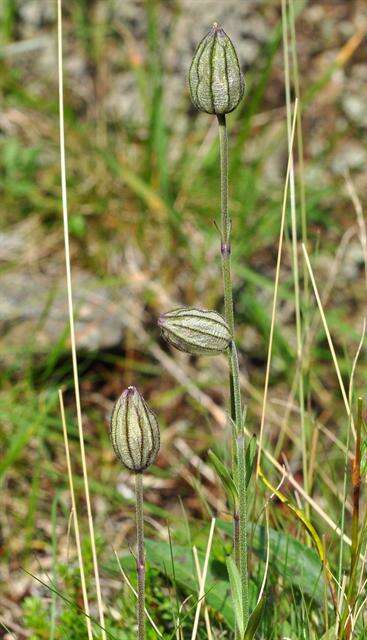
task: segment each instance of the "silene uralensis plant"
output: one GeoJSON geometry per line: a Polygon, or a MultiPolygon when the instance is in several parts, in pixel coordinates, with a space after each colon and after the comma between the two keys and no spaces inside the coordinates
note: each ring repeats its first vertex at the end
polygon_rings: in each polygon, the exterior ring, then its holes
{"type": "Polygon", "coordinates": [[[158,323],[167,342],[182,351],[196,355],[218,355],[224,353],[228,356],[230,372],[230,422],[232,430],[232,444],[231,448],[232,466],[230,473],[221,461],[211,452],[211,459],[233,505],[233,540],[234,558],[229,558],[227,564],[236,618],[236,638],[252,638],[259,623],[264,602],[263,597],[250,615],[248,556],[248,489],[254,457],[252,442],[246,443],[244,428],[245,414],[243,410],[239,378],[238,354],[236,350],[231,269],[231,219],[228,208],[228,144],[226,115],[237,107],[244,95],[244,81],[235,49],[229,37],[218,24],[214,23],[212,28],[199,44],[193,58],[189,73],[189,82],[192,101],[197,109],[216,116],[218,121],[220,154],[220,183],[221,205],[220,244],[224,299],[224,318],[215,311],[190,308],[178,309],[161,315],[158,323]]]}
{"type": "MultiPolygon", "coordinates": [[[[230,422],[232,435],[231,456],[231,471],[211,452],[211,460],[226,490],[229,500],[233,506],[233,557],[228,558],[227,564],[236,621],[236,639],[241,640],[253,638],[260,620],[264,602],[262,597],[250,615],[248,559],[248,504],[247,495],[253,464],[254,454],[251,443],[246,443],[244,428],[245,414],[243,410],[240,390],[238,356],[235,341],[235,335],[231,267],[231,220],[228,208],[228,147],[226,115],[236,108],[244,95],[244,81],[235,49],[229,37],[218,24],[214,23],[213,27],[198,45],[189,72],[190,93],[193,103],[200,110],[217,117],[219,130],[220,162],[221,223],[220,228],[222,274],[224,294],[224,318],[217,311],[192,308],[179,308],[161,315],[158,322],[163,337],[172,346],[191,355],[215,355],[227,354],[230,372],[230,422]]],[[[138,602],[137,606],[138,628],[138,640],[145,638],[144,624],[145,572],[143,523],[143,471],[155,461],[159,447],[159,429],[156,419],[135,387],[129,387],[116,402],[112,413],[110,434],[113,447],[117,456],[127,469],[135,474],[136,500],[138,602]]]]}
{"type": "Polygon", "coordinates": [[[145,636],[145,565],[143,511],[144,500],[143,495],[143,473],[156,459],[160,445],[160,433],[158,423],[155,416],[146,403],[144,399],[135,387],[129,386],[115,403],[111,418],[110,433],[111,441],[116,455],[126,468],[135,474],[136,525],[137,535],[137,551],[136,560],[138,585],[137,614],[138,629],[137,634],[138,640],[144,640],[145,636]]]}

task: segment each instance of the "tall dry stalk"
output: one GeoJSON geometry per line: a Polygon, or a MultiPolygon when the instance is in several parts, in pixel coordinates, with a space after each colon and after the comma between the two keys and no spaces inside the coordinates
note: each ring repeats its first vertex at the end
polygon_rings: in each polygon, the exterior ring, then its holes
{"type": "Polygon", "coordinates": [[[64,118],[63,75],[62,16],[62,0],[57,0],[58,51],[58,76],[59,98],[59,124],[61,181],[65,260],[69,322],[70,330],[72,362],[78,430],[82,467],[83,480],[88,520],[89,532],[95,580],[102,640],[106,640],[105,625],[96,546],[93,518],[90,495],[85,450],[78,371],[74,319],[71,268],[69,236],[66,172],[64,118]]]}

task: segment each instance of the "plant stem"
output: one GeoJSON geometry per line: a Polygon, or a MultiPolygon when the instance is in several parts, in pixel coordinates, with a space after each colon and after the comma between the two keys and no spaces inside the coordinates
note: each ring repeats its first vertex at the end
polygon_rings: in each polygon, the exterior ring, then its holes
{"type": "Polygon", "coordinates": [[[242,408],[240,387],[239,374],[239,369],[238,356],[236,346],[233,339],[230,346],[230,365],[233,394],[234,415],[233,419],[236,427],[236,436],[242,431],[242,408]]]}
{"type": "Polygon", "coordinates": [[[231,355],[231,374],[233,383],[234,397],[234,402],[236,410],[236,479],[239,495],[238,539],[238,566],[241,580],[242,594],[242,604],[244,624],[244,628],[246,628],[249,616],[249,590],[248,567],[248,515],[247,494],[246,471],[246,459],[245,436],[242,423],[242,416],[237,349],[233,340],[230,347],[231,355]]]}
{"type": "Polygon", "coordinates": [[[138,631],[137,640],[145,640],[145,565],[144,542],[143,506],[143,474],[140,472],[135,474],[136,508],[137,545],[137,571],[138,589],[137,612],[138,631]]]}
{"type": "Polygon", "coordinates": [[[239,569],[240,573],[242,593],[242,603],[244,627],[246,629],[249,617],[249,590],[248,567],[248,514],[247,497],[246,474],[245,466],[246,462],[245,440],[244,431],[237,438],[238,461],[239,473],[239,541],[240,566],[239,569]]]}
{"type": "Polygon", "coordinates": [[[235,506],[233,515],[234,529],[234,551],[235,559],[241,578],[244,627],[246,628],[249,615],[248,555],[248,542],[247,538],[248,524],[246,477],[245,460],[245,444],[243,431],[241,397],[239,377],[238,355],[234,339],[234,320],[233,297],[231,269],[231,221],[228,209],[228,141],[225,115],[218,115],[220,154],[221,206],[221,258],[224,296],[225,318],[233,338],[229,352],[231,404],[232,432],[232,465],[234,481],[239,490],[239,509],[235,506]]]}
{"type": "MultiPolygon", "coordinates": [[[[232,448],[233,470],[233,477],[236,487],[239,487],[239,478],[240,468],[238,463],[237,439],[240,432],[242,415],[241,400],[239,377],[239,369],[237,351],[233,340],[230,346],[230,374],[231,386],[232,404],[234,408],[234,416],[232,419],[232,448]]],[[[241,516],[239,510],[239,505],[235,503],[234,508],[233,520],[234,534],[233,532],[235,562],[239,570],[241,565],[241,551],[240,547],[241,533],[241,516]]],[[[246,523],[245,528],[248,528],[246,523]]]]}
{"type": "Polygon", "coordinates": [[[231,221],[228,210],[228,141],[225,115],[218,115],[220,154],[221,194],[221,254],[224,292],[225,319],[233,336],[234,333],[234,323],[233,300],[231,272],[231,244],[230,240],[231,228],[231,221]]]}

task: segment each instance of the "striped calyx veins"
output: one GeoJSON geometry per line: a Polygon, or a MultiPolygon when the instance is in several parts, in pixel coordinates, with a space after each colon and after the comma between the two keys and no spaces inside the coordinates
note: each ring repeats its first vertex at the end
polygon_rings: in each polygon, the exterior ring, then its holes
{"type": "Polygon", "coordinates": [[[230,331],[224,319],[217,312],[191,308],[182,308],[161,315],[158,321],[163,337],[168,343],[180,350],[193,355],[217,355],[223,353],[229,346],[232,339],[230,331]]]}
{"type": "Polygon", "coordinates": [[[111,441],[116,455],[123,464],[131,471],[138,473],[142,472],[155,462],[160,446],[160,436],[158,423],[155,416],[146,403],[144,399],[135,387],[129,386],[122,394],[115,404],[111,417],[110,434],[111,441]]]}
{"type": "Polygon", "coordinates": [[[199,110],[212,114],[222,115],[233,111],[238,105],[244,94],[244,82],[235,48],[224,30],[215,23],[210,31],[199,44],[192,61],[189,74],[189,79],[191,98],[194,104],[199,110]]]}

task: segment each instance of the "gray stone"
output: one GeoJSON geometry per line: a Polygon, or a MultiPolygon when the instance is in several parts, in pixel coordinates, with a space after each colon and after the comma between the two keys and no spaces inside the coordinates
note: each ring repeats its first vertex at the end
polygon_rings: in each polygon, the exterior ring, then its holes
{"type": "MultiPolygon", "coordinates": [[[[65,336],[67,345],[69,341],[69,325],[65,276],[51,272],[45,273],[23,269],[2,274],[0,285],[0,345],[2,354],[17,353],[26,343],[33,353],[48,351],[65,336]]],[[[81,349],[94,350],[109,348],[117,345],[121,341],[123,330],[119,308],[127,293],[120,287],[107,287],[96,278],[83,271],[74,271],[73,276],[73,285],[75,320],[77,347],[81,349]]]]}
{"type": "Polygon", "coordinates": [[[364,87],[361,87],[359,93],[349,94],[345,95],[342,102],[344,111],[349,118],[351,120],[356,124],[363,127],[367,128],[367,110],[366,106],[367,102],[367,92],[364,87]]]}

